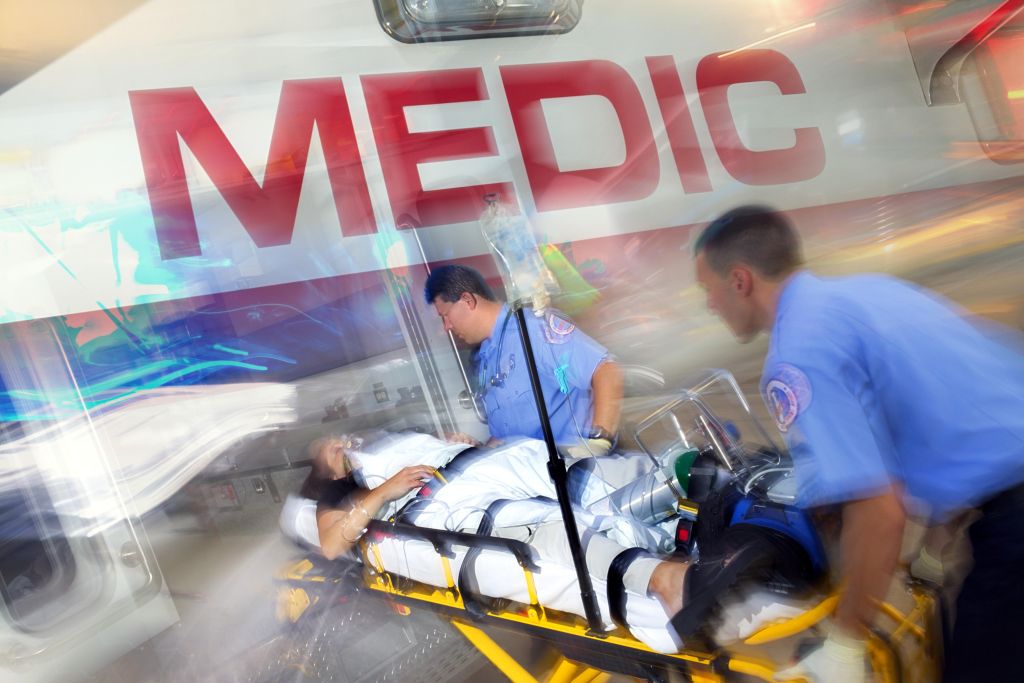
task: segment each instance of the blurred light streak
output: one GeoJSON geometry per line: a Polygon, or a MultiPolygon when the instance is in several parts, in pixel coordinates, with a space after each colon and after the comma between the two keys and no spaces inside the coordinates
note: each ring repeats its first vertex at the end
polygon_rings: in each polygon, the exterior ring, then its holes
{"type": "Polygon", "coordinates": [[[136,393],[129,402],[88,413],[83,411],[0,447],[0,491],[42,480],[51,494],[55,509],[62,514],[103,522],[121,516],[122,503],[130,502],[136,514],[144,514],[167,500],[225,450],[242,439],[295,422],[296,389],[292,385],[273,383],[247,383],[241,384],[148,390],[136,393]],[[109,472],[98,463],[110,463],[109,472]]]}
{"type": "MultiPolygon", "coordinates": [[[[212,360],[189,364],[185,367],[162,375],[137,387],[126,387],[123,382],[125,375],[140,377],[151,374],[155,370],[177,365],[177,361],[164,360],[156,362],[95,385],[84,385],[80,391],[71,390],[58,394],[52,390],[45,392],[18,390],[0,393],[0,395],[38,402],[40,406],[40,413],[20,411],[0,411],[0,419],[11,421],[48,421],[54,419],[62,419],[69,416],[65,414],[54,415],[53,409],[58,407],[76,414],[84,408],[88,410],[120,402],[134,395],[170,384],[176,380],[198,373],[231,367],[263,372],[268,370],[267,366],[238,361],[212,360]],[[92,400],[86,399],[107,391],[122,390],[114,395],[92,400]]],[[[278,359],[294,364],[292,360],[285,358],[278,359]]]]}
{"type": "Polygon", "coordinates": [[[293,358],[277,354],[263,352],[251,357],[256,358],[263,358],[280,361],[292,365],[297,365],[298,361],[293,358]]]}
{"type": "Polygon", "coordinates": [[[816,22],[809,22],[809,23],[794,27],[767,37],[751,43],[731,51],[722,53],[718,55],[719,59],[728,57],[749,49],[765,44],[785,36],[801,31],[816,27],[816,22]]]}
{"type": "Polygon", "coordinates": [[[250,314],[260,315],[259,309],[268,308],[282,308],[292,311],[300,316],[305,318],[316,324],[321,326],[339,337],[344,336],[342,331],[332,326],[325,322],[314,317],[307,312],[289,304],[278,303],[274,302],[268,302],[228,309],[224,309],[213,311],[196,311],[194,314],[207,316],[212,315],[219,315],[246,311],[250,311],[250,314]]]}
{"type": "Polygon", "coordinates": [[[942,9],[948,3],[944,2],[927,2],[916,5],[913,5],[899,10],[898,14],[901,16],[905,16],[923,11],[942,9]]]}
{"type": "Polygon", "coordinates": [[[231,354],[243,356],[248,356],[249,352],[239,349],[235,349],[225,346],[221,344],[216,344],[212,347],[216,350],[231,354]]]}

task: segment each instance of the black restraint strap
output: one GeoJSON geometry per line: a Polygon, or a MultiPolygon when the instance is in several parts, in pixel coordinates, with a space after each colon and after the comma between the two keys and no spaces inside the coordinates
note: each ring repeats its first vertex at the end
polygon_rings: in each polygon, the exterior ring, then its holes
{"type": "MultiPolygon", "coordinates": [[[[461,565],[457,582],[457,586],[465,607],[472,617],[480,619],[486,615],[486,611],[480,603],[481,596],[474,572],[476,560],[482,550],[480,547],[470,547],[461,565]]],[[[510,501],[503,499],[494,501],[487,508],[475,533],[484,536],[490,536],[493,531],[493,519],[499,508],[510,501]]]]}
{"type": "Polygon", "coordinates": [[[637,558],[648,555],[642,548],[630,548],[623,551],[616,556],[610,565],[607,578],[607,597],[610,615],[615,623],[621,627],[628,630],[625,607],[626,597],[624,582],[624,575],[628,568],[637,558]]]}
{"type": "Polygon", "coordinates": [[[593,475],[594,464],[597,458],[584,458],[569,465],[567,472],[567,485],[570,496],[570,501],[576,505],[582,505],[582,497],[588,481],[593,475]]]}
{"type": "Polygon", "coordinates": [[[683,608],[671,620],[671,625],[684,642],[692,638],[704,624],[712,607],[718,604],[722,593],[738,581],[740,573],[749,566],[758,555],[757,551],[748,548],[745,552],[701,561],[691,566],[686,575],[683,593],[683,608]]]}

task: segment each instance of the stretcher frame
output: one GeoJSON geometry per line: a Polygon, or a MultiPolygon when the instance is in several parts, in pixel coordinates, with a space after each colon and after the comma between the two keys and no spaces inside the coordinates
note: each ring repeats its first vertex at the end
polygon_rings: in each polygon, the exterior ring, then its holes
{"type": "MultiPolygon", "coordinates": [[[[502,673],[515,683],[540,683],[538,679],[489,636],[482,628],[496,627],[543,639],[557,646],[561,657],[545,678],[546,683],[583,683],[608,680],[611,672],[661,682],[673,671],[692,683],[725,683],[734,673],[770,682],[778,669],[772,660],[722,649],[689,647],[676,654],[658,653],[619,627],[609,633],[604,630],[568,496],[566,467],[556,447],[526,323],[523,301],[512,303],[549,460],[549,472],[553,480],[579,585],[585,618],[545,608],[538,599],[534,574],[539,568],[533,563],[530,548],[524,542],[481,535],[424,528],[396,522],[371,521],[358,546],[362,561],[361,584],[369,593],[392,603],[408,615],[413,607],[429,609],[445,618],[502,673]],[[455,546],[503,550],[513,554],[522,571],[530,602],[521,608],[506,609],[505,600],[486,606],[475,596],[462,594],[451,566],[455,546]],[[431,542],[445,577],[446,586],[440,587],[414,581],[386,569],[377,543],[387,537],[431,542]]],[[[873,628],[868,641],[869,660],[881,683],[926,683],[937,679],[938,665],[934,655],[936,599],[919,584],[909,585],[914,606],[906,615],[891,604],[880,604],[880,613],[893,623],[891,629],[873,628]],[[921,677],[905,678],[899,649],[907,640],[921,656],[915,658],[912,671],[921,677]]],[[[833,612],[839,598],[832,594],[811,609],[794,618],[763,628],[746,639],[747,645],[762,645],[808,632],[833,612]]],[[[306,559],[285,572],[285,581],[326,582],[306,559]]],[[[312,601],[303,589],[294,589],[283,601],[282,613],[301,615],[312,601]]]]}
{"type": "MultiPolygon", "coordinates": [[[[580,616],[545,608],[537,598],[530,547],[520,541],[416,527],[391,521],[372,521],[358,546],[362,564],[343,560],[312,562],[308,557],[293,563],[278,576],[283,588],[278,612],[285,621],[297,622],[311,605],[321,602],[323,594],[343,584],[345,591],[361,592],[389,603],[399,615],[409,615],[413,609],[427,609],[445,619],[511,681],[518,683],[582,683],[608,680],[613,673],[654,681],[668,680],[670,672],[694,683],[723,683],[742,673],[750,680],[771,681],[780,667],[770,657],[757,655],[756,648],[788,639],[815,636],[815,627],[832,614],[839,600],[835,592],[794,618],[770,624],[746,638],[741,647],[717,648],[694,646],[674,654],[657,653],[622,629],[596,634],[580,616]],[[527,605],[502,599],[481,601],[479,596],[463,594],[450,563],[456,546],[506,551],[514,555],[521,568],[531,602],[527,605]],[[448,585],[442,587],[418,582],[383,568],[378,544],[387,539],[416,540],[432,544],[448,585]],[[555,664],[546,672],[531,672],[484,631],[494,628],[542,639],[562,653],[555,664]]],[[[877,680],[883,683],[926,683],[937,680],[942,660],[937,645],[941,642],[938,594],[926,584],[912,581],[905,586],[912,605],[906,612],[889,603],[879,603],[879,618],[868,639],[869,659],[877,680]]]]}

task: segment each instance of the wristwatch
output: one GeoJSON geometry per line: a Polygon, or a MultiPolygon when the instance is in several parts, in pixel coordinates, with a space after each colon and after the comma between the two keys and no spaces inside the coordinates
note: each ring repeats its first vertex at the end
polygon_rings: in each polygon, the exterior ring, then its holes
{"type": "Polygon", "coordinates": [[[598,425],[594,425],[588,434],[588,439],[599,440],[605,440],[613,444],[615,440],[615,435],[611,433],[603,427],[598,425]]]}

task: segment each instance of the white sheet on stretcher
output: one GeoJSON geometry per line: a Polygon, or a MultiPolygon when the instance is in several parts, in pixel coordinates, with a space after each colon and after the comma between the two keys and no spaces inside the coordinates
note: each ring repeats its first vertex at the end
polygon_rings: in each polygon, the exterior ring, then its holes
{"type": "MultiPolygon", "coordinates": [[[[385,569],[420,582],[440,587],[446,586],[442,564],[431,543],[421,540],[386,538],[377,543],[385,569]]],[[[533,575],[540,604],[547,608],[585,616],[575,569],[570,558],[539,557],[535,551],[533,557],[540,570],[533,575]]],[[[509,551],[484,549],[473,562],[477,589],[481,594],[496,598],[505,598],[524,603],[530,602],[524,574],[513,554],[509,551]]],[[[631,633],[654,650],[661,652],[677,652],[680,648],[668,623],[668,617],[657,599],[626,591],[626,619],[631,633]]],[[[605,628],[613,627],[608,606],[606,580],[592,576],[592,583],[605,628]]],[[[458,577],[468,548],[454,546],[454,558],[450,560],[454,577],[458,577]]]]}
{"type": "MultiPolygon", "coordinates": [[[[507,501],[492,517],[492,527],[502,528],[544,524],[561,524],[561,512],[555,500],[556,493],[547,468],[548,456],[543,441],[524,439],[476,456],[458,477],[444,484],[431,499],[413,502],[415,526],[454,531],[475,531],[492,502],[507,501]]],[[[376,443],[373,449],[349,451],[349,460],[367,487],[375,488],[406,466],[424,464],[441,468],[464,448],[427,435],[410,433],[391,435],[376,443]]],[[[566,543],[532,554],[541,570],[534,577],[540,603],[548,608],[585,616],[574,565],[566,543]]],[[[380,546],[384,569],[430,585],[445,587],[443,568],[431,543],[417,540],[387,539],[380,546]]],[[[512,553],[495,550],[482,550],[475,562],[476,586],[483,595],[529,603],[529,597],[522,571],[512,553]]],[[[668,627],[668,616],[656,598],[627,591],[626,614],[633,635],[656,650],[669,653],[680,649],[668,627]]],[[[622,516],[594,515],[580,509],[575,513],[579,527],[601,532],[625,547],[640,547],[655,552],[665,532],[622,516]]],[[[606,628],[612,626],[607,603],[606,576],[590,576],[606,628]]],[[[390,505],[380,516],[389,517],[416,496],[412,494],[390,505]]],[[[451,565],[456,577],[468,549],[458,547],[451,565]]],[[[594,490],[596,498],[607,494],[606,490],[594,490]]]]}
{"type": "MultiPolygon", "coordinates": [[[[723,620],[714,637],[715,641],[724,644],[744,638],[772,620],[791,617],[808,608],[812,602],[780,602],[778,597],[759,590],[728,606],[736,615],[723,620]]],[[[377,542],[384,570],[442,588],[447,586],[441,561],[430,542],[410,539],[386,538],[377,542]]],[[[539,602],[548,608],[585,616],[574,567],[566,549],[564,557],[533,558],[541,570],[533,574],[539,602]]],[[[484,595],[529,603],[529,596],[523,573],[513,553],[501,550],[482,550],[475,561],[476,588],[484,595]]],[[[668,624],[668,618],[657,599],[627,591],[626,618],[631,633],[654,650],[665,653],[678,651],[682,646],[668,624]]],[[[314,546],[319,544],[315,518],[316,502],[290,495],[281,516],[282,527],[289,536],[314,546]]],[[[591,580],[605,627],[610,627],[606,580],[592,576],[591,580]]],[[[455,556],[449,560],[454,577],[458,577],[468,549],[455,545],[452,549],[455,556]]]]}
{"type": "MultiPolygon", "coordinates": [[[[541,523],[561,518],[558,507],[534,498],[556,499],[556,492],[548,471],[548,454],[543,440],[522,439],[475,456],[472,464],[457,478],[447,483],[428,505],[416,503],[415,525],[448,530],[475,530],[491,503],[498,500],[515,501],[499,510],[492,521],[493,527],[509,527],[541,523]]],[[[407,465],[428,465],[439,469],[449,462],[466,446],[444,442],[426,434],[406,433],[390,435],[372,451],[350,451],[349,458],[365,486],[375,488],[407,465]]],[[[597,515],[579,510],[577,520],[581,526],[600,532],[624,547],[640,547],[652,552],[659,552],[672,541],[672,531],[661,526],[643,524],[625,515],[597,515]]],[[[601,480],[599,467],[584,493],[584,505],[610,494],[611,488],[601,480]]],[[[415,491],[388,506],[379,516],[388,519],[417,495],[415,491]]]]}
{"type": "MultiPolygon", "coordinates": [[[[415,502],[413,520],[416,526],[455,531],[475,531],[492,501],[509,501],[493,514],[492,525],[495,529],[544,524],[561,524],[561,516],[548,470],[546,446],[539,440],[522,440],[487,453],[438,490],[430,500],[415,502]]],[[[359,468],[364,485],[374,489],[405,466],[425,464],[438,468],[448,463],[462,448],[422,434],[391,435],[375,451],[349,452],[353,466],[359,468]]],[[[567,543],[545,546],[543,556],[534,549],[533,557],[540,569],[534,577],[540,603],[548,608],[585,616],[574,566],[567,543]]],[[[390,538],[378,543],[385,570],[437,587],[446,587],[443,568],[431,542],[390,538]]],[[[522,570],[512,553],[498,550],[482,550],[475,561],[476,588],[484,595],[529,603],[529,597],[522,570]]],[[[677,652],[681,646],[658,599],[626,590],[626,620],[634,636],[658,652],[677,652]]],[[[664,540],[665,530],[621,515],[596,515],[584,510],[575,511],[578,527],[600,532],[624,547],[638,547],[655,552],[664,540]]],[[[291,497],[282,514],[282,526],[291,529],[290,534],[318,547],[319,541],[315,519],[315,503],[291,497]]],[[[612,627],[607,599],[606,577],[590,575],[605,627],[612,627]]],[[[415,496],[415,492],[381,510],[380,517],[388,518],[415,496]]],[[[454,575],[458,577],[467,549],[456,547],[451,564],[454,575]]],[[[608,494],[599,478],[595,477],[593,495],[584,495],[584,503],[608,494]]]]}

